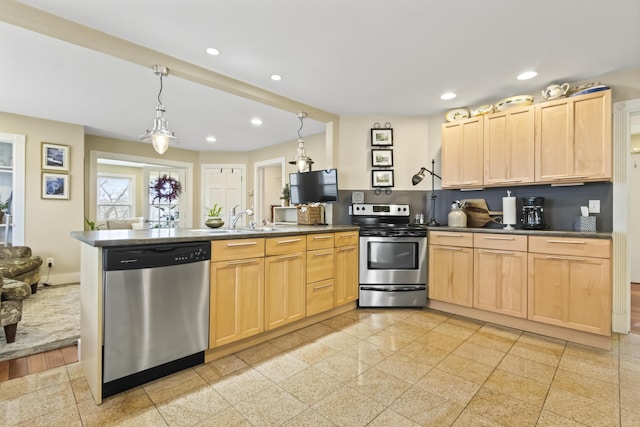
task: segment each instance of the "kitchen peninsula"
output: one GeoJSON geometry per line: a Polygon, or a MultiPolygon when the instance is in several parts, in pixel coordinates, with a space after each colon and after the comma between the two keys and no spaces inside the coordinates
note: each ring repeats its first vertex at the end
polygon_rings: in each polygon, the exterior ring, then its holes
{"type": "MultiPolygon", "coordinates": [[[[79,345],[82,366],[96,403],[101,403],[103,398],[114,393],[105,379],[105,331],[110,281],[111,263],[108,254],[119,251],[130,254],[119,259],[121,266],[114,269],[125,270],[145,257],[144,248],[156,248],[159,254],[182,247],[182,253],[175,256],[175,264],[189,264],[157,268],[162,274],[153,273],[156,268],[144,268],[127,286],[149,281],[148,289],[153,291],[154,281],[175,282],[174,293],[176,304],[182,299],[182,288],[192,277],[185,268],[206,268],[206,293],[200,293],[194,300],[208,299],[206,309],[208,320],[204,351],[197,353],[200,359],[182,358],[179,363],[203,363],[354,309],[356,305],[358,282],[358,226],[299,226],[236,230],[222,229],[163,229],[72,232],[71,236],[81,242],[81,338],[79,345]],[[183,270],[169,270],[178,267],[183,270]]],[[[148,311],[147,301],[136,304],[133,299],[119,298],[116,303],[132,311],[148,311]]],[[[148,376],[150,368],[126,376],[139,384],[155,379],[148,376]]],[[[189,317],[182,326],[183,335],[196,335],[200,327],[189,317]]],[[[123,379],[111,381],[118,386],[123,379]]],[[[122,278],[122,272],[116,271],[116,277],[122,278]]],[[[174,310],[164,310],[168,316],[174,310]]]]}

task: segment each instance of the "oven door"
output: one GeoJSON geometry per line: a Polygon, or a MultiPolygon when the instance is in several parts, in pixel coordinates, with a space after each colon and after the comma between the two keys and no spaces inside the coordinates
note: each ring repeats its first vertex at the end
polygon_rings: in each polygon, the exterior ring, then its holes
{"type": "Polygon", "coordinates": [[[426,286],[427,274],[426,237],[386,237],[360,236],[359,269],[360,284],[407,285],[421,285],[426,286]]]}

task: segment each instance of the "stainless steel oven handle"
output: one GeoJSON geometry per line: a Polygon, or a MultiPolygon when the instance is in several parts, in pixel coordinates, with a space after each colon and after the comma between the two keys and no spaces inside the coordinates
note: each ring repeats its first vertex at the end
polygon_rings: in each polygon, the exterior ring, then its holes
{"type": "Polygon", "coordinates": [[[426,286],[417,286],[398,288],[390,289],[362,286],[361,285],[360,290],[366,291],[387,292],[409,292],[426,290],[426,286]]]}

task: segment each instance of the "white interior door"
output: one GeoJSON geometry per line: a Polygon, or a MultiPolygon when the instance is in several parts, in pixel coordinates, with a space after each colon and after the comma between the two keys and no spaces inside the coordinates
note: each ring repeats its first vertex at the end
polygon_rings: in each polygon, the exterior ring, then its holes
{"type": "MultiPolygon", "coordinates": [[[[245,193],[245,181],[244,177],[246,168],[242,165],[205,165],[202,169],[202,177],[203,207],[211,207],[215,204],[222,207],[222,212],[221,214],[226,226],[228,226],[229,218],[229,212],[234,206],[239,205],[236,212],[247,208],[244,195],[245,193]]],[[[246,217],[243,216],[236,226],[247,226],[246,217]]]]}

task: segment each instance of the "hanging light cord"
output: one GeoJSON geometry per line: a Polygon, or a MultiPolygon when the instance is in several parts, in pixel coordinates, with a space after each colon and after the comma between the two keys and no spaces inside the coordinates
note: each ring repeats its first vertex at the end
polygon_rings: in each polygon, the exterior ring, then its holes
{"type": "Polygon", "coordinates": [[[161,106],[162,105],[161,96],[163,88],[163,76],[161,72],[160,74],[160,89],[158,95],[158,102],[161,106]]]}
{"type": "Polygon", "coordinates": [[[298,132],[299,139],[302,139],[301,132],[301,131],[303,128],[303,118],[304,118],[301,114],[299,117],[301,124],[299,129],[298,132]]]}

